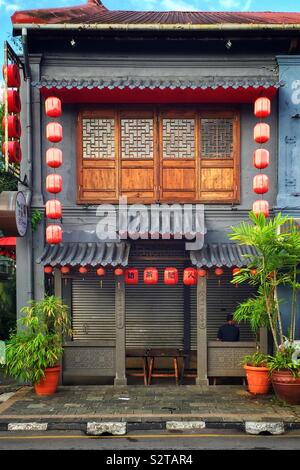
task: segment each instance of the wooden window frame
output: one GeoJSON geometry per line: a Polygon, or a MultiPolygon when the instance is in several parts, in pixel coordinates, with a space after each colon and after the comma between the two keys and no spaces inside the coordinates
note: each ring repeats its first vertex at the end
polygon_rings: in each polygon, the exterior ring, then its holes
{"type": "Polygon", "coordinates": [[[224,204],[240,204],[240,111],[235,108],[226,109],[189,106],[152,106],[146,105],[142,107],[133,107],[117,105],[110,106],[84,108],[79,112],[77,122],[77,204],[84,205],[100,204],[105,202],[114,204],[118,202],[122,185],[122,164],[129,167],[138,165],[139,159],[121,159],[121,118],[146,118],[153,115],[153,140],[153,151],[154,177],[153,198],[137,197],[128,198],[128,203],[141,203],[145,204],[174,202],[187,203],[224,204]],[[182,159],[188,166],[195,162],[195,198],[184,197],[184,191],[177,197],[162,197],[162,178],[164,161],[172,167],[173,162],[178,160],[173,158],[163,158],[163,119],[171,117],[175,119],[195,118],[195,159],[182,159]],[[83,149],[82,120],[88,118],[111,118],[115,118],[115,159],[102,159],[99,163],[93,159],[83,159],[83,149]],[[233,158],[219,159],[201,158],[201,118],[233,118],[233,158]],[[83,189],[83,174],[84,160],[93,160],[92,163],[105,168],[111,161],[115,162],[116,198],[97,198],[88,200],[82,195],[83,189]],[[201,197],[201,168],[211,168],[216,167],[221,168],[233,168],[233,179],[234,185],[232,197],[218,200],[201,197]]]}

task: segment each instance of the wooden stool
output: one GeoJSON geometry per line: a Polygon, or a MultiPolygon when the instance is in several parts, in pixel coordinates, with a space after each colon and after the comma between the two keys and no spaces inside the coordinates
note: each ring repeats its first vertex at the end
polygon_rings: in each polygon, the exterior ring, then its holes
{"type": "Polygon", "coordinates": [[[126,352],[126,357],[135,358],[141,358],[143,362],[142,368],[144,369],[141,372],[133,371],[126,369],[126,375],[129,376],[139,377],[143,377],[144,381],[144,385],[147,386],[148,384],[148,375],[149,371],[148,366],[148,361],[147,357],[148,357],[147,351],[143,350],[131,350],[126,352]]]}
{"type": "Polygon", "coordinates": [[[176,386],[179,382],[179,374],[178,357],[180,356],[180,352],[176,350],[150,350],[149,353],[150,362],[149,364],[148,385],[150,385],[152,378],[169,377],[175,377],[176,386]],[[169,373],[170,372],[153,372],[155,369],[155,359],[159,358],[171,358],[174,371],[169,373]]]}

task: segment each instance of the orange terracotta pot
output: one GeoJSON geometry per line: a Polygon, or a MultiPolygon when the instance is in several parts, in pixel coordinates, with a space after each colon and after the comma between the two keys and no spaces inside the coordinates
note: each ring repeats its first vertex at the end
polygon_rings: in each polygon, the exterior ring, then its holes
{"type": "Polygon", "coordinates": [[[246,374],[249,392],[255,394],[267,394],[269,390],[271,383],[268,372],[269,372],[268,367],[254,367],[246,365],[244,367],[246,374]]]}
{"type": "Polygon", "coordinates": [[[58,384],[60,373],[61,367],[59,366],[55,366],[57,367],[50,367],[45,369],[45,375],[43,379],[39,383],[34,386],[36,394],[42,396],[48,396],[53,395],[56,391],[58,384]]]}

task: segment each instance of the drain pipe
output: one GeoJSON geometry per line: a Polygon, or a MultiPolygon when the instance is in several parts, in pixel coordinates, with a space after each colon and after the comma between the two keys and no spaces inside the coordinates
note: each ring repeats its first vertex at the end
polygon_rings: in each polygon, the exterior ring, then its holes
{"type": "MultiPolygon", "coordinates": [[[[22,42],[26,81],[26,124],[27,146],[27,184],[29,189],[27,192],[27,207],[31,209],[32,193],[33,188],[32,185],[32,154],[33,156],[32,147],[32,108],[31,85],[31,75],[28,52],[27,33],[27,28],[22,28],[22,42]]],[[[27,299],[33,299],[33,269],[32,248],[33,248],[31,227],[29,221],[26,249],[26,256],[28,269],[27,290],[27,299]]]]}

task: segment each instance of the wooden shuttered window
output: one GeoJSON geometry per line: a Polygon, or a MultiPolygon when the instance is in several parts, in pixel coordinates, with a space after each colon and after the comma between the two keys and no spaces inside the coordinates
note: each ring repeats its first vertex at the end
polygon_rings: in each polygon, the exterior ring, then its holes
{"type": "Polygon", "coordinates": [[[120,179],[120,195],[127,196],[128,202],[135,201],[152,202],[157,199],[157,174],[154,172],[157,167],[157,130],[156,119],[152,111],[146,112],[128,112],[124,111],[120,113],[120,166],[121,170],[120,179]]]}
{"type": "Polygon", "coordinates": [[[161,113],[159,119],[160,130],[159,134],[160,150],[160,200],[165,201],[192,201],[196,200],[197,183],[196,178],[197,148],[197,121],[196,114],[192,112],[173,112],[161,113]]]}
{"type": "Polygon", "coordinates": [[[206,202],[238,202],[239,198],[239,180],[240,176],[239,165],[240,156],[239,139],[239,118],[236,112],[225,112],[206,113],[201,113],[199,117],[200,121],[200,152],[198,178],[199,178],[199,200],[206,202]]]}
{"type": "Polygon", "coordinates": [[[118,158],[119,142],[117,130],[117,124],[114,111],[106,110],[101,112],[95,111],[83,112],[79,114],[78,125],[78,177],[79,181],[78,202],[91,203],[98,201],[107,201],[116,200],[119,195],[118,175],[119,171],[118,158]]]}
{"type": "Polygon", "coordinates": [[[120,196],[128,196],[128,202],[150,203],[159,201],[164,202],[189,202],[226,203],[239,202],[239,115],[234,111],[208,112],[183,109],[162,111],[158,109],[138,110],[115,110],[84,111],[80,113],[78,123],[78,153],[79,203],[99,203],[103,201],[116,202],[120,196]]]}

